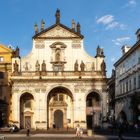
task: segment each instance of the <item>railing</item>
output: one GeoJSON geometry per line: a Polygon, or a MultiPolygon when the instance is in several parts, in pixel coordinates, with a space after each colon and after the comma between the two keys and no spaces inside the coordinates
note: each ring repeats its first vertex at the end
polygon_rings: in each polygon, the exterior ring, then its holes
{"type": "Polygon", "coordinates": [[[61,72],[49,71],[44,72],[40,71],[38,72],[32,71],[22,71],[24,72],[17,73],[12,75],[12,78],[17,77],[17,78],[20,77],[36,78],[43,78],[41,79],[45,78],[43,79],[48,78],[52,78],[50,77],[56,78],[61,77],[59,78],[72,77],[76,77],[80,78],[85,77],[93,78],[100,77],[105,78],[105,76],[103,76],[101,71],[83,71],[85,72],[77,71],[78,72],[72,71],[59,71],[61,72]]]}

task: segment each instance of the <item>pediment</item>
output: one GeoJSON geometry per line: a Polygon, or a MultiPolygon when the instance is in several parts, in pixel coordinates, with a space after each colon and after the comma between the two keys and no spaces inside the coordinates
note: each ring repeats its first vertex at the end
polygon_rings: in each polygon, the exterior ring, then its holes
{"type": "Polygon", "coordinates": [[[78,35],[64,28],[59,25],[57,25],[57,26],[39,35],[38,37],[41,37],[52,38],[50,37],[55,38],[73,38],[77,37],[75,38],[80,37],[78,35]]]}
{"type": "Polygon", "coordinates": [[[13,50],[5,46],[0,44],[0,51],[4,53],[11,53],[12,51],[13,50]]]}

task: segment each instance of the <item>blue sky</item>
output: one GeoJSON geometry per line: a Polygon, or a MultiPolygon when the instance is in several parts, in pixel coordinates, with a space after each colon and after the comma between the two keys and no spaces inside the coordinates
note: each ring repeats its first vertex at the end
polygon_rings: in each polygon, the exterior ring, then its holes
{"type": "Polygon", "coordinates": [[[136,37],[135,33],[138,28],[140,28],[140,16],[139,18],[140,12],[139,8],[140,6],[140,0],[0,0],[0,44],[9,45],[16,47],[18,45],[20,49],[21,57],[27,54],[31,51],[32,47],[32,37],[34,34],[34,25],[35,21],[39,26],[42,19],[46,20],[45,21],[45,27],[49,27],[51,25],[55,23],[55,12],[58,7],[60,9],[61,17],[61,23],[71,27],[71,21],[73,18],[76,22],[80,22],[81,26],[81,31],[84,36],[84,41],[85,49],[90,55],[95,56],[96,50],[97,45],[100,45],[104,50],[106,57],[105,59],[107,64],[108,77],[110,75],[114,64],[118,59],[121,55],[121,49],[122,45],[127,44],[131,46],[136,42],[136,37]]]}

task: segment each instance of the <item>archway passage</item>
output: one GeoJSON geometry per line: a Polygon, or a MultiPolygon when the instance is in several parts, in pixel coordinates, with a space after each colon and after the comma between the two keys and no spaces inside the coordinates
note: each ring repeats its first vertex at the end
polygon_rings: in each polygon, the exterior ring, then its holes
{"type": "Polygon", "coordinates": [[[88,94],[86,100],[86,116],[87,128],[91,128],[90,129],[100,125],[101,119],[101,99],[99,94],[95,92],[92,92],[88,94]]]}
{"type": "Polygon", "coordinates": [[[73,128],[73,116],[74,112],[73,105],[73,98],[72,94],[69,89],[68,89],[64,87],[57,87],[53,89],[52,89],[49,93],[47,97],[47,120],[48,128],[53,128],[55,123],[55,126],[58,128],[67,128],[68,126],[73,128]],[[70,120],[69,122],[67,121],[70,120]]]}
{"type": "Polygon", "coordinates": [[[33,111],[33,103],[34,99],[32,94],[28,93],[24,93],[20,98],[20,127],[23,128],[32,128],[32,121],[34,112],[33,111]]]}
{"type": "Polygon", "coordinates": [[[63,128],[63,112],[60,110],[56,110],[54,113],[54,123],[56,128],[63,128]]]}
{"type": "Polygon", "coordinates": [[[126,122],[127,121],[127,117],[125,112],[123,111],[121,111],[118,116],[118,121],[121,122],[126,122]]]}

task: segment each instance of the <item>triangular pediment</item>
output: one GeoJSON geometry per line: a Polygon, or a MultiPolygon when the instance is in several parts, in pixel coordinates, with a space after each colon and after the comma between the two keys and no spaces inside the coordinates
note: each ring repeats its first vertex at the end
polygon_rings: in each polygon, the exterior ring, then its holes
{"type": "Polygon", "coordinates": [[[59,25],[54,25],[39,33],[34,36],[33,38],[83,38],[83,36],[78,34],[74,31],[67,27],[61,24],[57,24],[59,25]]]}
{"type": "Polygon", "coordinates": [[[13,50],[1,44],[0,45],[0,52],[7,53],[11,52],[9,53],[13,52],[11,51],[13,50]]]}
{"type": "Polygon", "coordinates": [[[75,34],[59,26],[56,26],[56,27],[46,32],[39,36],[42,37],[77,37],[79,36],[75,34]]]}

